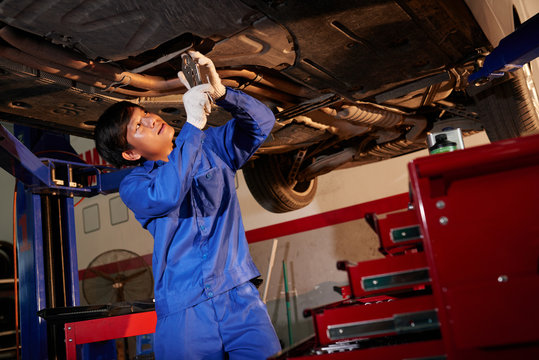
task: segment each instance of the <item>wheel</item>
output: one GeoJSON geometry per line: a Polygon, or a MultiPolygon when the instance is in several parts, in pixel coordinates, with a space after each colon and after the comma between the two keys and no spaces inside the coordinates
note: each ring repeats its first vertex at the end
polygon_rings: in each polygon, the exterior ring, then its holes
{"type": "Polygon", "coordinates": [[[516,137],[533,133],[539,131],[537,96],[529,70],[529,66],[527,64],[524,68],[508,73],[503,77],[480,87],[470,89],[470,93],[475,99],[478,105],[480,120],[485,129],[490,141],[496,141],[516,137]]]}
{"type": "Polygon", "coordinates": [[[317,178],[308,181],[288,183],[287,178],[293,163],[293,157],[285,155],[269,155],[262,156],[246,165],[243,169],[244,178],[251,193],[257,202],[268,211],[276,213],[282,213],[299,209],[304,207],[311,203],[316,192],[317,184],[317,178]]]}

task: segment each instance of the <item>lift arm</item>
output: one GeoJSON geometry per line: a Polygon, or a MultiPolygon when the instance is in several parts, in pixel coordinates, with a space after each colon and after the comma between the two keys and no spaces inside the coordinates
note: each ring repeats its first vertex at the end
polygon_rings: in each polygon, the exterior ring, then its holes
{"type": "Polygon", "coordinates": [[[35,193],[51,193],[68,196],[90,197],[101,193],[105,194],[117,192],[121,181],[132,169],[117,170],[101,166],[90,165],[85,163],[46,158],[39,158],[4,127],[0,124],[0,166],[17,179],[23,183],[35,193]],[[93,176],[97,179],[94,184],[83,181],[93,176]]]}
{"type": "Polygon", "coordinates": [[[520,68],[525,64],[531,61],[539,56],[539,14],[537,14],[526,21],[513,32],[501,40],[498,46],[486,57],[482,68],[471,74],[468,78],[469,84],[479,84],[484,81],[488,81],[501,76],[506,72],[512,71],[520,68]]]}

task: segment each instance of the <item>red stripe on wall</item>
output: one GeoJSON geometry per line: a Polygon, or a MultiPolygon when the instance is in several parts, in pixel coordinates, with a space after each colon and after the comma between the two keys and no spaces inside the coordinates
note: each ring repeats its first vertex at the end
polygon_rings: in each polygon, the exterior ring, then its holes
{"type": "Polygon", "coordinates": [[[366,213],[372,212],[380,214],[400,209],[404,209],[408,206],[409,198],[408,192],[385,198],[322,213],[261,228],[251,230],[246,232],[248,243],[254,243],[260,241],[281,237],[315,229],[359,219],[364,217],[366,213]]]}

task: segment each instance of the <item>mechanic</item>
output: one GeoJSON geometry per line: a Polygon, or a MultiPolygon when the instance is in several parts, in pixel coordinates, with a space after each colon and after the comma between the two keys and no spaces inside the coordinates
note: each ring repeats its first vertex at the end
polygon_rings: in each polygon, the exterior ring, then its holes
{"type": "Polygon", "coordinates": [[[182,73],[178,74],[188,89],[182,98],[188,119],[173,143],[174,129],[156,114],[146,112],[143,108],[125,101],[112,105],[99,118],[95,131],[96,147],[103,158],[115,166],[139,164],[120,183],[120,195],[137,219],[154,237],[153,267],[157,322],[154,345],[156,359],[265,359],[282,349],[264,304],[260,299],[258,291],[250,280],[260,275],[251,258],[243,227],[234,179],[236,171],[241,168],[268,136],[275,122],[274,114],[264,105],[246,94],[223,86],[212,61],[198,52],[189,52],[193,59],[209,73],[209,83],[190,88],[182,73]],[[210,98],[216,100],[216,104],[231,113],[232,119],[222,126],[202,131],[211,108],[210,98]]]}

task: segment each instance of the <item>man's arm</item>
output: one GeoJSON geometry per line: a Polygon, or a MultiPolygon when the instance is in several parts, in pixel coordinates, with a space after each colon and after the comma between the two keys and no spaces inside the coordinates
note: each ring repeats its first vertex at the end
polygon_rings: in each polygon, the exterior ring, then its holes
{"type": "Polygon", "coordinates": [[[226,95],[215,103],[230,112],[233,118],[223,126],[216,128],[211,128],[206,131],[207,135],[207,141],[211,143],[213,150],[222,158],[226,161],[233,170],[237,170],[243,166],[264,141],[271,132],[275,122],[275,117],[269,108],[257,100],[246,94],[240,91],[227,88],[226,95]]]}
{"type": "MultiPolygon", "coordinates": [[[[238,170],[247,161],[263,142],[270,133],[275,122],[275,117],[269,108],[257,100],[239,91],[227,88],[223,85],[212,61],[200,53],[192,50],[189,54],[198,65],[205,67],[208,74],[209,86],[207,93],[211,99],[216,100],[216,104],[228,111],[232,114],[233,119],[224,126],[207,130],[207,140],[213,150],[234,170],[238,170]]],[[[180,72],[179,77],[188,89],[189,84],[180,72]]]]}

